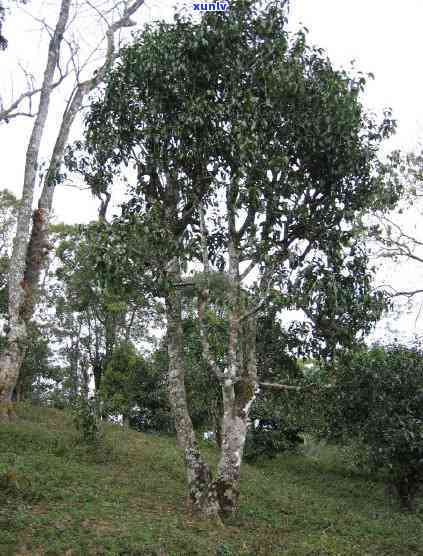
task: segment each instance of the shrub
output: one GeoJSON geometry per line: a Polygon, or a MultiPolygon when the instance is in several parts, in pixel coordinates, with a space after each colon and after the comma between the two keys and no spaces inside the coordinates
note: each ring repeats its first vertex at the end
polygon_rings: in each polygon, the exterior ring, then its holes
{"type": "Polygon", "coordinates": [[[92,399],[88,400],[81,396],[74,401],[73,418],[75,426],[80,436],[80,440],[84,443],[92,445],[97,443],[100,439],[100,430],[96,400],[92,399]]]}
{"type": "Polygon", "coordinates": [[[371,469],[383,472],[390,487],[396,494],[403,509],[410,510],[414,508],[415,499],[423,483],[423,356],[420,346],[408,347],[393,345],[385,347],[375,347],[344,356],[339,363],[334,387],[325,391],[325,405],[329,437],[358,441],[367,447],[368,459],[371,469]]]}
{"type": "Polygon", "coordinates": [[[37,502],[42,498],[43,494],[37,491],[34,487],[30,478],[27,473],[13,467],[0,465],[0,517],[2,512],[7,512],[8,504],[15,502],[19,500],[29,502],[37,502]]]}
{"type": "Polygon", "coordinates": [[[273,419],[267,420],[260,420],[257,427],[253,425],[248,432],[245,445],[244,454],[245,461],[252,463],[262,456],[269,458],[273,458],[279,454],[288,451],[296,451],[299,444],[304,443],[303,439],[299,434],[299,428],[284,427],[280,422],[273,419]]]}

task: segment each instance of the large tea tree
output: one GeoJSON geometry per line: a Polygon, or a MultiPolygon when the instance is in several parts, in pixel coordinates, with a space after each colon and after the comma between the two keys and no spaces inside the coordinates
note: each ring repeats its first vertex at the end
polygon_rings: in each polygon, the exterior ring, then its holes
{"type": "Polygon", "coordinates": [[[240,472],[250,407],[258,384],[256,366],[256,320],[270,296],[286,309],[303,309],[308,324],[297,329],[312,336],[314,346],[329,358],[343,344],[349,344],[379,316],[382,300],[371,293],[366,254],[360,239],[363,212],[390,206],[396,199],[396,190],[377,154],[381,141],[392,133],[394,127],[388,113],[380,125],[364,112],[359,97],[366,80],[335,70],[322,50],[308,46],[303,31],[290,37],[285,29],[286,20],[278,2],[269,2],[263,10],[255,0],[234,0],[226,13],[207,13],[199,23],[179,17],[173,24],[160,23],[146,28],[122,53],[108,79],[104,94],[94,101],[86,124],[85,153],[76,164],[96,191],[104,190],[125,167],[135,166],[138,177],[115,229],[127,248],[126,267],[135,278],[142,279],[142,263],[154,271],[156,295],[165,299],[169,364],[169,392],[179,443],[185,457],[190,499],[193,509],[210,516],[230,514],[238,508],[240,472]],[[201,332],[203,357],[221,385],[223,410],[221,455],[215,479],[198,449],[188,408],[184,377],[183,298],[195,295],[201,332]],[[216,310],[229,322],[224,354],[217,359],[210,339],[216,310]],[[196,260],[196,273],[190,277],[187,272],[196,260]]]}

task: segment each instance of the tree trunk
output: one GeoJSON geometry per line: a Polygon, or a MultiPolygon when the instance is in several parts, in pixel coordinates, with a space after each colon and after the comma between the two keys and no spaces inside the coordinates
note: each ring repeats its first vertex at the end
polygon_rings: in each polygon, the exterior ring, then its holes
{"type": "Polygon", "coordinates": [[[216,406],[213,408],[212,413],[213,430],[216,443],[219,449],[223,448],[222,447],[222,411],[219,403],[216,403],[216,406]]]}
{"type": "Polygon", "coordinates": [[[25,378],[22,373],[22,367],[16,384],[12,395],[12,401],[19,403],[20,402],[24,399],[24,394],[23,396],[25,378]]]}
{"type": "Polygon", "coordinates": [[[73,401],[78,397],[79,387],[79,375],[80,353],[79,343],[80,343],[81,324],[79,324],[78,332],[71,337],[71,342],[68,353],[69,355],[70,382],[70,387],[71,397],[73,401]]]}
{"type": "Polygon", "coordinates": [[[100,390],[102,376],[103,374],[103,361],[98,359],[96,359],[96,361],[92,365],[94,380],[94,385],[95,393],[98,394],[100,390]]]}
{"type": "Polygon", "coordinates": [[[8,284],[9,288],[9,330],[4,351],[0,356],[0,420],[5,420],[10,412],[10,402],[26,349],[27,335],[27,322],[32,317],[42,261],[48,248],[48,228],[56,180],[71,127],[78,112],[81,108],[85,95],[92,90],[103,80],[107,70],[114,60],[114,34],[123,27],[128,27],[136,24],[129,18],[144,4],[144,0],[137,0],[126,6],[122,17],[110,25],[106,33],[107,48],[105,61],[92,78],[77,85],[64,113],[37,210],[32,214],[32,208],[40,145],[48,114],[54,76],[60,57],[60,49],[69,16],[71,0],[62,0],[58,19],[54,33],[50,41],[47,62],[40,94],[39,105],[27,151],[22,198],[18,218],[16,235],[11,258],[8,284]],[[29,237],[32,217],[34,223],[30,242],[29,237]],[[1,404],[6,404],[3,411],[1,404]]]}
{"type": "Polygon", "coordinates": [[[8,421],[16,416],[14,406],[14,402],[12,402],[13,393],[16,383],[17,376],[24,357],[24,352],[19,345],[19,340],[26,337],[26,327],[22,331],[18,323],[13,329],[14,334],[9,334],[7,338],[8,342],[4,352],[2,354],[0,361],[0,414],[0,422],[8,421]]]}
{"type": "Polygon", "coordinates": [[[228,245],[230,286],[228,290],[229,309],[228,322],[229,327],[228,344],[228,364],[222,386],[223,409],[222,434],[222,449],[216,481],[219,503],[222,515],[230,515],[236,512],[239,506],[239,492],[240,472],[249,419],[249,410],[254,399],[257,380],[256,357],[256,320],[251,317],[243,323],[241,319],[241,311],[244,305],[244,301],[241,296],[241,292],[239,272],[239,254],[233,238],[228,245]]]}
{"type": "MultiPolygon", "coordinates": [[[[249,420],[249,412],[251,405],[254,400],[257,377],[256,370],[255,336],[256,328],[256,323],[254,319],[250,319],[241,327],[236,315],[230,315],[230,321],[238,328],[237,333],[243,355],[239,353],[237,359],[240,365],[235,381],[228,377],[222,387],[224,412],[222,425],[222,448],[216,481],[219,503],[222,515],[226,516],[236,513],[239,507],[239,491],[240,473],[249,420]]],[[[228,375],[234,375],[235,371],[229,370],[228,375]]]]}
{"type": "MultiPolygon", "coordinates": [[[[168,384],[170,401],[175,421],[178,443],[184,454],[189,492],[189,506],[193,512],[203,517],[219,519],[219,506],[216,489],[212,480],[210,468],[201,458],[188,408],[184,378],[183,347],[183,338],[180,296],[174,287],[167,292],[166,299],[167,327],[167,342],[169,358],[169,371],[168,384]]],[[[173,273],[172,280],[174,284],[180,282],[179,273],[173,273]]]]}
{"type": "Polygon", "coordinates": [[[246,423],[242,416],[236,414],[235,400],[233,394],[233,386],[223,386],[226,391],[224,404],[225,408],[223,419],[223,427],[221,456],[219,464],[217,477],[215,481],[221,513],[225,516],[231,515],[237,511],[239,506],[239,491],[240,471],[246,434],[246,423]]]}
{"type": "MultiPolygon", "coordinates": [[[[57,24],[49,45],[47,62],[42,85],[38,110],[27,149],[22,197],[17,222],[17,227],[10,264],[10,268],[8,280],[9,294],[9,332],[6,339],[6,346],[0,358],[0,407],[3,403],[6,408],[9,407],[13,392],[26,349],[27,335],[27,323],[28,307],[31,303],[32,297],[31,289],[25,280],[25,273],[30,229],[32,217],[32,207],[40,146],[48,113],[54,76],[60,55],[60,49],[69,14],[71,0],[62,0],[57,24]]],[[[10,413],[4,409],[0,411],[0,419],[5,420],[10,413]]]]}
{"type": "Polygon", "coordinates": [[[88,362],[84,359],[83,359],[80,366],[81,372],[81,394],[83,398],[86,402],[89,398],[89,385],[90,379],[88,371],[88,362]]]}

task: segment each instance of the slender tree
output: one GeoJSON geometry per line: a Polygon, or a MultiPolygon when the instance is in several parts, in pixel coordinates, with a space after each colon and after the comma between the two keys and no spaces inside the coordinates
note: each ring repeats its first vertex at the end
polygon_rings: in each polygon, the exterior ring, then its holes
{"type": "Polygon", "coordinates": [[[41,88],[29,90],[0,110],[0,121],[7,121],[22,114],[20,107],[23,101],[39,94],[37,113],[24,114],[34,117],[34,122],[26,153],[23,188],[17,223],[17,229],[12,252],[8,281],[9,308],[8,313],[8,334],[5,348],[0,356],[0,419],[6,419],[12,414],[10,402],[25,352],[27,340],[27,325],[34,311],[41,267],[49,249],[48,230],[55,186],[60,180],[59,170],[71,128],[87,94],[100,84],[113,61],[115,53],[115,34],[122,28],[134,25],[131,17],[143,4],[145,0],[135,0],[131,2],[113,3],[108,11],[103,4],[102,9],[105,13],[112,14],[114,20],[110,21],[93,3],[88,3],[102,22],[107,24],[105,38],[107,45],[103,64],[97,67],[91,77],[84,79],[82,71],[86,65],[77,58],[75,47],[71,47],[71,57],[67,66],[73,64],[74,87],[68,99],[48,166],[37,208],[33,210],[34,194],[41,146],[48,116],[52,91],[70,72],[61,70],[61,52],[64,41],[70,46],[74,42],[65,38],[71,11],[74,6],[71,0],[61,0],[57,22],[50,36],[47,59],[41,88]]]}

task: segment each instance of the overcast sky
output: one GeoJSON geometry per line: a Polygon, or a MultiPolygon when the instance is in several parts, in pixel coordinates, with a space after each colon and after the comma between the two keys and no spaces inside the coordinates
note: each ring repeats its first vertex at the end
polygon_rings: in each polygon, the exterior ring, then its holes
{"type": "MultiPolygon", "coordinates": [[[[375,80],[368,85],[364,100],[366,107],[380,114],[386,106],[392,108],[394,117],[398,120],[398,133],[390,143],[388,148],[399,148],[408,151],[417,149],[423,134],[423,80],[421,66],[423,35],[421,31],[423,20],[423,2],[419,0],[404,0],[400,3],[393,0],[292,0],[289,27],[294,31],[302,24],[309,28],[309,41],[326,49],[335,66],[347,69],[353,59],[357,69],[375,74],[375,80]]],[[[9,50],[0,54],[0,90],[5,104],[11,94],[13,85],[15,93],[19,92],[22,81],[16,62],[21,61],[37,78],[41,78],[45,62],[47,43],[45,34],[40,38],[39,25],[17,8],[8,18],[4,30],[10,41],[9,50]]],[[[9,189],[19,195],[21,190],[26,145],[32,121],[15,119],[10,124],[0,126],[0,187],[9,189]]],[[[95,217],[97,205],[92,199],[89,193],[61,187],[56,193],[54,210],[58,220],[69,222],[86,222],[95,217]]],[[[170,19],[176,4],[174,0],[149,0],[136,17],[139,24],[159,18],[170,19]]],[[[43,142],[43,156],[47,157],[53,143],[64,101],[63,93],[57,93],[54,98],[46,138],[43,142]]],[[[59,0],[40,2],[33,0],[27,7],[27,11],[38,9],[37,15],[53,23],[57,17],[59,0]]],[[[418,269],[410,266],[406,271],[385,270],[386,279],[392,280],[397,287],[410,288],[410,277],[418,281],[418,269]]],[[[415,311],[411,320],[405,325],[408,333],[414,328],[415,311]]],[[[90,30],[84,29],[88,40],[90,30]]],[[[190,6],[192,2],[180,2],[190,6]]]]}
{"type": "MultiPolygon", "coordinates": [[[[414,150],[423,134],[423,73],[421,69],[423,6],[422,0],[404,0],[399,4],[393,0],[292,0],[289,27],[295,31],[302,24],[309,28],[309,41],[326,49],[335,66],[348,68],[353,59],[358,69],[375,74],[375,80],[368,84],[365,100],[366,106],[380,113],[387,107],[391,107],[398,122],[398,133],[389,146],[406,150],[414,150]]],[[[7,19],[5,29],[10,41],[9,51],[0,54],[0,87],[5,105],[11,90],[10,84],[13,79],[15,93],[19,92],[21,77],[16,63],[20,60],[36,77],[41,78],[46,56],[47,41],[40,38],[39,25],[16,8],[7,19]]],[[[1,158],[0,185],[19,193],[21,187],[26,144],[32,121],[15,120],[9,124],[0,126],[1,158]]],[[[81,203],[88,196],[71,191],[58,193],[56,197],[55,210],[59,218],[69,221],[92,219],[94,206],[88,211],[83,210],[81,203]],[[80,208],[79,214],[69,209],[75,204],[80,208]]],[[[173,0],[149,0],[138,13],[137,20],[140,24],[162,17],[170,19],[177,3],[173,0]]],[[[61,95],[55,95],[44,147],[44,155],[48,155],[63,105],[64,92],[60,91],[61,95]]],[[[40,3],[42,9],[36,14],[53,22],[57,14],[59,0],[40,3]]],[[[35,2],[29,2],[27,10],[35,8],[35,2]]]]}

